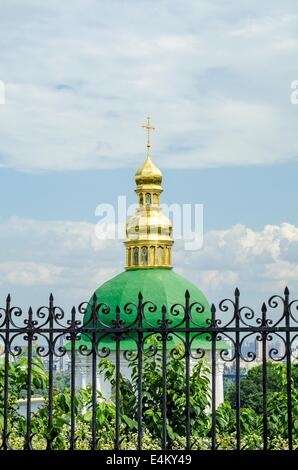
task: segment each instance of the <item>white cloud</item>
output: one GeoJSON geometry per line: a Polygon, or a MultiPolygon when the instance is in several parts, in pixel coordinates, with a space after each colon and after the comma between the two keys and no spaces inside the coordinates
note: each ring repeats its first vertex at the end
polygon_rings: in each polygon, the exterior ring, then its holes
{"type": "Polygon", "coordinates": [[[0,263],[0,285],[5,286],[15,285],[28,286],[34,286],[55,284],[58,283],[61,278],[61,268],[45,263],[41,264],[30,262],[18,262],[12,261],[8,262],[0,263]]]}
{"type": "MultiPolygon", "coordinates": [[[[43,304],[52,290],[60,303],[77,304],[87,299],[98,286],[124,269],[125,251],[122,241],[114,240],[96,241],[94,225],[83,222],[63,221],[44,221],[15,218],[0,221],[0,240],[2,250],[0,264],[0,293],[3,300],[8,292],[12,292],[20,299],[18,303],[33,302],[43,304]]],[[[287,284],[294,295],[298,288],[298,227],[285,223],[280,225],[265,225],[261,231],[256,231],[242,225],[236,225],[224,230],[214,230],[206,233],[202,250],[191,252],[183,250],[183,242],[178,240],[174,246],[173,262],[176,270],[199,287],[212,302],[233,294],[235,287],[239,287],[244,298],[250,303],[259,299],[264,300],[274,293],[280,293],[287,284]]]]}
{"type": "Polygon", "coordinates": [[[197,284],[212,299],[226,297],[237,285],[250,302],[263,296],[263,300],[274,293],[281,292],[287,284],[295,295],[298,288],[298,228],[288,223],[277,225],[265,225],[262,230],[256,231],[241,225],[235,225],[226,230],[216,230],[205,233],[202,250],[195,252],[184,252],[178,249],[183,245],[179,242],[177,247],[178,251],[176,264],[179,271],[197,284]]]}
{"type": "Polygon", "coordinates": [[[297,108],[289,103],[290,83],[297,78],[296,55],[298,36],[298,17],[292,2],[272,0],[269,17],[267,7],[260,2],[252,1],[245,7],[235,0],[229,2],[194,0],[184,3],[166,0],[158,3],[84,0],[73,2],[45,2],[12,0],[1,6],[1,79],[6,87],[6,104],[0,108],[0,166],[30,171],[39,170],[79,170],[91,168],[111,168],[135,165],[145,153],[143,131],[138,127],[148,112],[152,114],[157,128],[152,149],[160,165],[172,167],[196,167],[222,165],[270,164],[296,158],[298,153],[296,134],[297,124],[297,108]]]}

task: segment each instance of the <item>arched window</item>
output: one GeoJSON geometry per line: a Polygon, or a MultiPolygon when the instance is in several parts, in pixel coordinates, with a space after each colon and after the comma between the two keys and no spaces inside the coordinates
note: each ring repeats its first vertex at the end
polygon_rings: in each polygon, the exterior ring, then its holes
{"type": "Polygon", "coordinates": [[[163,248],[160,246],[158,246],[157,249],[157,263],[158,265],[162,265],[163,263],[163,248]]]}
{"type": "Polygon", "coordinates": [[[165,260],[164,260],[166,265],[170,264],[169,263],[169,248],[167,247],[165,247],[165,260]]]}
{"type": "Polygon", "coordinates": [[[157,205],[158,203],[158,194],[154,193],[153,196],[153,203],[157,205]]]}
{"type": "Polygon", "coordinates": [[[148,264],[148,248],[146,247],[142,247],[141,256],[141,261],[142,265],[144,265],[148,264]]]}
{"type": "Polygon", "coordinates": [[[141,193],[139,197],[139,201],[141,206],[143,206],[144,200],[143,194],[141,193]]]}
{"type": "Polygon", "coordinates": [[[155,248],[154,246],[150,246],[149,259],[149,263],[150,265],[154,265],[155,263],[155,248]]]}
{"type": "Polygon", "coordinates": [[[131,264],[131,248],[128,248],[127,253],[127,266],[130,266],[131,264]]]}
{"type": "Polygon", "coordinates": [[[138,247],[134,247],[133,252],[133,263],[134,265],[138,265],[139,263],[139,249],[138,247]]]}
{"type": "Polygon", "coordinates": [[[145,198],[146,205],[151,205],[151,195],[150,193],[146,193],[145,198]]]}

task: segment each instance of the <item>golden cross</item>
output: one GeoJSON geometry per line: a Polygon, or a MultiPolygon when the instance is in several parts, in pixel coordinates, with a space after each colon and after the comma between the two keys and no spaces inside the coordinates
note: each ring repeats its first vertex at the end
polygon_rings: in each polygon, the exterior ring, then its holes
{"type": "Polygon", "coordinates": [[[147,124],[144,124],[140,127],[147,129],[147,156],[149,159],[150,155],[150,149],[151,145],[150,140],[150,132],[153,130],[155,130],[155,127],[151,126],[150,123],[150,116],[148,116],[147,119],[147,124]]]}

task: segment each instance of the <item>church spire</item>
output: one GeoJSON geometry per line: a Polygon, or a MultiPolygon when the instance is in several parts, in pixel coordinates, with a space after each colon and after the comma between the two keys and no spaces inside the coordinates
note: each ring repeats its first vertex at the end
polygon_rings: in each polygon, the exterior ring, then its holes
{"type": "Polygon", "coordinates": [[[128,221],[126,227],[126,269],[172,268],[172,247],[173,243],[172,234],[172,226],[171,222],[162,212],[160,206],[160,195],[162,191],[162,173],[153,162],[150,155],[151,144],[150,137],[150,132],[155,129],[150,123],[150,117],[148,116],[146,125],[141,126],[147,130],[147,157],[144,163],[137,171],[135,175],[135,180],[137,186],[135,190],[138,198],[138,207],[135,213],[128,221]]]}
{"type": "Polygon", "coordinates": [[[140,127],[147,129],[147,159],[150,159],[150,153],[151,143],[150,138],[151,136],[150,132],[156,129],[152,126],[150,124],[150,116],[147,116],[147,124],[144,124],[140,127]]]}

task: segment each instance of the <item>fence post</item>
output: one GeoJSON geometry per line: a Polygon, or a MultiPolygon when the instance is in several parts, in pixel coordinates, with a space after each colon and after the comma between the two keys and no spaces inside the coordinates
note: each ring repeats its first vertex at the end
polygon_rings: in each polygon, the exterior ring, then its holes
{"type": "Polygon", "coordinates": [[[138,333],[138,359],[137,363],[138,373],[138,394],[137,398],[138,402],[138,450],[142,449],[143,432],[142,423],[142,394],[143,362],[143,334],[142,330],[143,312],[143,297],[140,291],[138,297],[138,302],[137,321],[139,330],[138,333]]]}
{"type": "Polygon", "coordinates": [[[91,450],[96,450],[96,425],[97,403],[97,385],[96,381],[97,365],[97,350],[96,337],[97,315],[97,297],[95,292],[92,299],[92,353],[91,351],[92,357],[92,385],[91,383],[92,391],[92,431],[91,446],[91,450]]]}
{"type": "MultiPolygon", "coordinates": [[[[212,440],[211,447],[212,445],[212,450],[216,450],[217,445],[216,442],[216,331],[213,330],[211,333],[211,348],[212,346],[211,355],[211,376],[212,374],[211,382],[212,380],[211,387],[211,391],[212,395],[211,400],[211,409],[212,417],[211,426],[212,440]]],[[[211,328],[215,330],[216,322],[216,308],[213,303],[211,306],[211,328]]]]}
{"type": "MultiPolygon", "coordinates": [[[[268,388],[267,381],[267,331],[263,330],[261,333],[262,349],[262,381],[263,403],[263,450],[268,450],[268,422],[267,399],[268,388]]],[[[261,327],[266,329],[267,322],[266,318],[267,308],[265,302],[262,305],[262,316],[261,327]]]]}
{"type": "Polygon", "coordinates": [[[162,450],[167,450],[167,391],[167,347],[166,343],[167,339],[167,330],[166,311],[166,307],[164,304],[162,307],[162,450]]]}
{"type": "Polygon", "coordinates": [[[235,290],[235,313],[234,311],[235,319],[235,325],[236,329],[235,336],[235,350],[236,372],[236,446],[237,450],[240,450],[241,445],[240,412],[241,403],[240,396],[240,333],[239,331],[240,323],[239,302],[240,292],[237,287],[235,290]]]}
{"type": "Polygon", "coordinates": [[[9,448],[8,441],[8,403],[9,395],[8,397],[9,375],[9,337],[10,311],[11,299],[10,294],[6,297],[5,320],[5,342],[4,346],[5,350],[4,369],[4,406],[3,429],[3,435],[2,446],[5,451],[9,448]]]}
{"type": "Polygon", "coordinates": [[[287,286],[284,292],[285,296],[284,307],[285,322],[286,330],[286,358],[287,380],[287,403],[288,425],[288,440],[289,450],[293,450],[292,433],[292,378],[291,355],[291,348],[290,325],[290,321],[289,298],[289,290],[287,286]]]}
{"type": "Polygon", "coordinates": [[[186,450],[190,450],[191,446],[190,437],[190,431],[191,433],[190,426],[190,335],[189,331],[190,325],[190,313],[189,309],[190,299],[190,294],[188,289],[185,294],[185,325],[186,329],[185,338],[185,357],[186,379],[186,450]]]}

